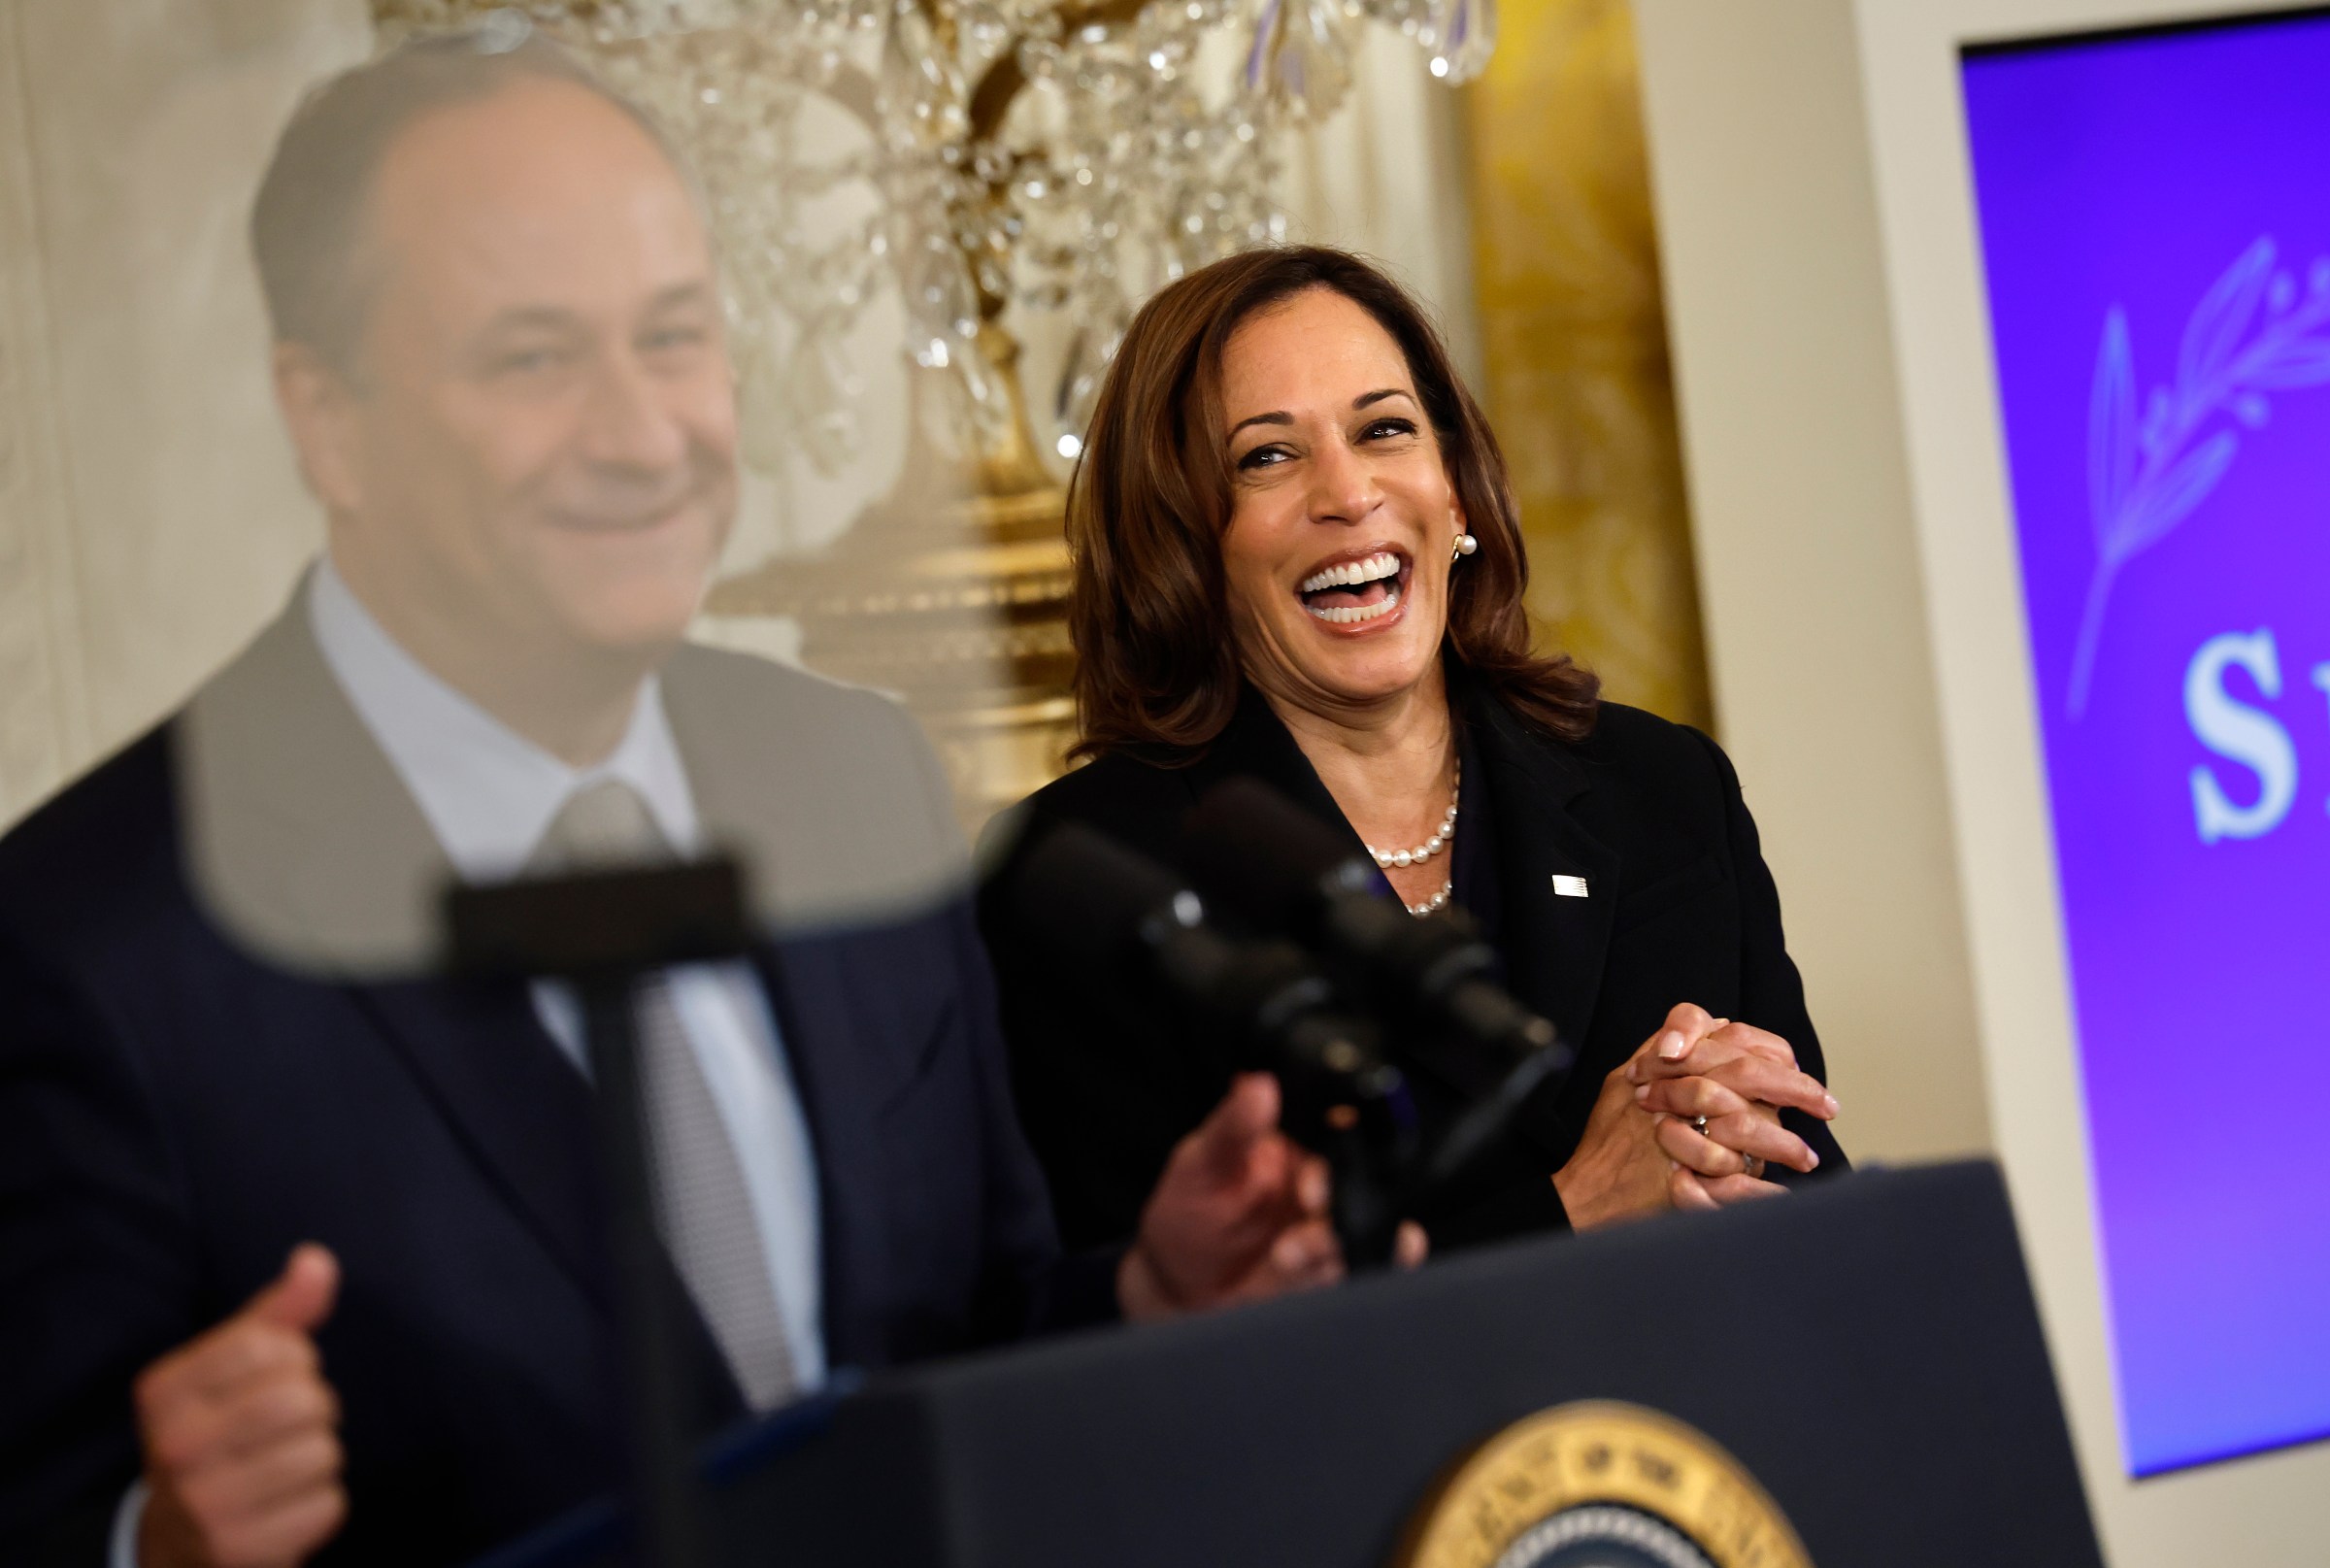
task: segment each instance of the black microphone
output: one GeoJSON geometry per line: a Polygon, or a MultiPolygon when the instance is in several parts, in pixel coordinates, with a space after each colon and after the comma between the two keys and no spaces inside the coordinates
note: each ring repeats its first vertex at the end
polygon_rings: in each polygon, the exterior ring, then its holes
{"type": "Polygon", "coordinates": [[[1355,853],[1329,828],[1258,781],[1240,777],[1212,790],[1190,815],[1184,829],[1186,853],[1199,888],[1260,929],[1290,934],[1322,956],[1334,978],[1407,1034],[1454,1040],[1475,1059],[1472,1088],[1486,1086],[1441,1139],[1426,1173],[1427,1183],[1450,1180],[1498,1140],[1529,1094],[1575,1060],[1550,1022],[1524,1007],[1493,978],[1495,954],[1469,917],[1453,908],[1420,919],[1380,893],[1375,867],[1355,853]]]}
{"type": "Polygon", "coordinates": [[[1178,1007],[1193,1029],[1225,1048],[1235,1069],[1272,1072],[1282,1084],[1282,1122],[1290,1137],[1327,1157],[1334,1170],[1333,1218],[1351,1267],[1371,1266],[1389,1258],[1415,1143],[1415,1118],[1401,1071],[1381,1056],[1372,1024],[1340,1009],[1335,987],[1293,944],[1233,941],[1209,924],[1199,895],[1159,865],[1081,823],[1065,823],[1047,832],[1007,877],[1006,896],[1017,917],[1044,934],[1066,971],[1086,985],[1178,1007]]]}

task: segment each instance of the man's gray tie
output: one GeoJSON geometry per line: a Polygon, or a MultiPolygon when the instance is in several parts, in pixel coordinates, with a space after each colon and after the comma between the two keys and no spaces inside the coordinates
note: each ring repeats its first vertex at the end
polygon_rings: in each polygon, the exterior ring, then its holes
{"type": "MultiPolygon", "coordinates": [[[[638,986],[635,1006],[646,1118],[656,1189],[656,1211],[665,1244],[753,1409],[766,1410],[790,1398],[798,1382],[743,1169],[663,975],[649,975],[638,986]]],[[[549,825],[529,866],[538,873],[653,863],[672,859],[672,852],[636,790],[612,778],[584,786],[569,797],[549,825]]]]}

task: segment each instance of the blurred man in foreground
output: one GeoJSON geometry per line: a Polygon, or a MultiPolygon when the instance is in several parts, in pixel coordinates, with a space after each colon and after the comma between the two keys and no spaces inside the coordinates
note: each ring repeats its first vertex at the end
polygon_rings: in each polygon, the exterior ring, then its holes
{"type": "Polygon", "coordinates": [[[1014,1118],[943,784],[908,718],[879,698],[682,642],[733,517],[735,411],[714,260],[696,193],[653,129],[547,43],[487,36],[414,45],[322,88],[285,131],[252,218],[282,406],[330,544],[282,617],[176,717],[79,782],[0,845],[0,1336],[12,1347],[0,1409],[0,1557],[91,1564],[435,1563],[469,1555],[619,1480],[611,1318],[589,1138],[590,1085],[570,992],[431,978],[427,894],[437,884],[741,846],[771,894],[769,944],[749,961],[667,970],[642,990],[638,1018],[674,1280],[693,1305],[689,1400],[705,1428],[814,1389],[830,1365],[881,1366],[1118,1314],[1148,1318],[1331,1280],[1339,1270],[1319,1172],[1280,1137],[1269,1082],[1244,1081],[1168,1168],[1129,1251],[1063,1261],[1042,1184],[1014,1118]]]}

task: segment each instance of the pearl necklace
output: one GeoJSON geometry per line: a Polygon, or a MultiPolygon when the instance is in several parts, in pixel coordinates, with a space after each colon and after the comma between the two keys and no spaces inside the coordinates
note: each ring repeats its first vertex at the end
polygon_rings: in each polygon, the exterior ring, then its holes
{"type": "MultiPolygon", "coordinates": [[[[1452,836],[1459,810],[1461,786],[1461,760],[1455,766],[1450,801],[1439,826],[1424,843],[1410,849],[1388,851],[1368,844],[1363,846],[1381,869],[1423,864],[1446,849],[1452,836]]],[[[1452,872],[1439,890],[1426,900],[1414,904],[1402,903],[1411,915],[1423,916],[1445,907],[1452,894],[1452,872]]]]}
{"type": "Polygon", "coordinates": [[[1452,877],[1444,880],[1443,886],[1429,898],[1419,903],[1403,905],[1411,915],[1419,917],[1428,915],[1446,907],[1452,893],[1452,877]]]}

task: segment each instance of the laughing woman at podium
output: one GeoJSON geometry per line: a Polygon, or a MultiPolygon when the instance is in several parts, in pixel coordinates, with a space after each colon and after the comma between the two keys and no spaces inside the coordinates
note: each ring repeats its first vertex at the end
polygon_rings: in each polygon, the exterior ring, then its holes
{"type": "MultiPolygon", "coordinates": [[[[1023,830],[1083,821],[1170,865],[1182,862],[1181,820],[1211,787],[1236,775],[1261,780],[1338,829],[1419,919],[1452,902],[1482,924],[1514,993],[1556,1024],[1580,1055],[1568,1078],[1540,1091],[1495,1172],[1426,1224],[1439,1248],[1779,1194],[1784,1182],[1843,1168],[1818,1045],[1782,935],[1778,895],[1729,759],[1702,733],[1598,698],[1596,679],[1567,659],[1534,654],[1522,599],[1527,569],[1514,501],[1497,443],[1423,310],[1371,263],[1339,250],[1290,247],[1234,255],[1175,282],[1138,313],[1108,376],[1072,488],[1068,512],[1082,768],[1042,790],[1023,807],[1023,830]]],[[[1072,1247],[1129,1236],[1170,1151],[1224,1093],[1227,1069],[1148,1019],[1112,1016],[1067,991],[1042,939],[998,894],[983,902],[1019,1101],[1072,1247]]]]}

